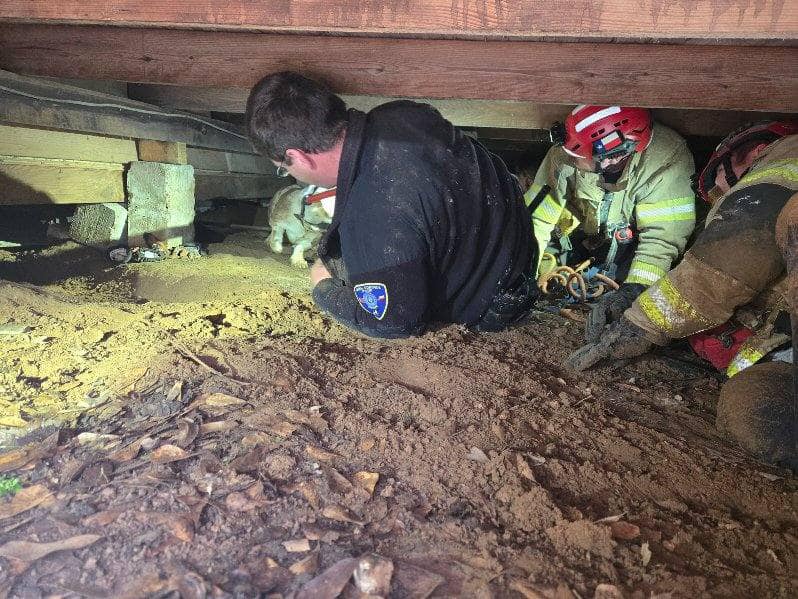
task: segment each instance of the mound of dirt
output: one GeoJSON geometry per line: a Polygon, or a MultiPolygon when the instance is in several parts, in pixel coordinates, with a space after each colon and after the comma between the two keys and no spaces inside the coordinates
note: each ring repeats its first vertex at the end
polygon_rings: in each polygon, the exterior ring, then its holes
{"type": "Polygon", "coordinates": [[[258,240],[243,236],[216,247],[207,259],[132,266],[96,276],[64,274],[39,287],[0,283],[0,323],[5,329],[1,375],[5,418],[15,418],[16,445],[0,456],[0,472],[18,477],[24,490],[0,505],[0,586],[9,596],[360,597],[366,588],[391,597],[791,597],[796,592],[796,478],[751,460],[713,429],[718,380],[700,365],[660,355],[571,377],[558,366],[581,339],[579,325],[542,312],[520,328],[498,334],[475,334],[453,325],[410,340],[383,342],[353,336],[312,308],[306,274],[262,250],[258,240]]]}

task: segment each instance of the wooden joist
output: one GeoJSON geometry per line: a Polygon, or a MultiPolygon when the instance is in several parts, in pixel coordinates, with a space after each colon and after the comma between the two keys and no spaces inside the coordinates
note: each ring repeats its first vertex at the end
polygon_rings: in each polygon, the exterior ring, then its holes
{"type": "Polygon", "coordinates": [[[290,68],[330,81],[337,92],[350,94],[529,101],[546,104],[586,103],[790,112],[798,112],[798,53],[794,48],[773,46],[573,43],[514,41],[429,40],[264,34],[114,27],[84,27],[0,24],[0,67],[29,74],[186,85],[249,88],[264,74],[290,68]]]}
{"type": "Polygon", "coordinates": [[[780,0],[759,0],[755,2],[734,2],[711,0],[689,0],[685,2],[669,2],[658,0],[630,4],[627,0],[578,0],[553,3],[549,0],[405,0],[401,2],[336,0],[292,0],[288,2],[253,2],[248,0],[128,0],[122,3],[97,0],[4,0],[0,7],[0,19],[21,22],[43,21],[78,24],[120,24],[169,27],[233,29],[257,31],[354,33],[358,34],[497,39],[578,39],[587,38],[621,40],[701,39],[717,43],[752,40],[781,41],[798,36],[798,3],[780,0]]]}
{"type": "Polygon", "coordinates": [[[27,157],[74,160],[122,164],[137,160],[136,143],[131,140],[95,135],[73,133],[4,125],[0,125],[0,155],[27,157]]]}
{"type": "MultiPolygon", "coordinates": [[[[425,98],[408,98],[430,103],[455,125],[471,128],[512,129],[548,129],[554,121],[562,120],[574,105],[542,104],[496,100],[473,100],[463,99],[441,100],[425,98]]],[[[129,89],[130,97],[164,107],[195,111],[208,111],[238,113],[244,112],[249,90],[238,88],[218,88],[148,84],[130,84],[129,89]]],[[[768,118],[776,119],[791,117],[789,113],[767,112],[673,109],[656,109],[653,114],[656,119],[685,135],[712,136],[722,136],[745,123],[768,118]]],[[[378,105],[401,98],[374,96],[342,95],[348,106],[366,111],[378,105]]]]}
{"type": "Polygon", "coordinates": [[[0,156],[0,204],[75,204],[121,202],[125,200],[125,193],[123,177],[124,165],[114,163],[8,156],[0,156]]]}
{"type": "Polygon", "coordinates": [[[182,143],[154,141],[155,140],[140,140],[137,142],[138,154],[138,159],[144,161],[183,165],[187,164],[187,149],[186,144],[182,143]]]}
{"type": "Polygon", "coordinates": [[[274,165],[265,158],[259,155],[217,151],[189,147],[187,154],[188,164],[194,165],[195,169],[210,171],[217,171],[235,173],[263,174],[274,175],[275,171],[274,165]]]}
{"type": "Polygon", "coordinates": [[[46,80],[0,71],[0,123],[21,125],[77,132],[93,133],[119,137],[186,143],[195,146],[242,152],[255,152],[241,128],[205,117],[199,117],[174,110],[164,110],[148,104],[46,80]]]}
{"type": "Polygon", "coordinates": [[[244,199],[259,200],[269,198],[278,190],[287,185],[286,180],[270,175],[239,173],[229,173],[214,171],[195,170],[195,197],[197,201],[217,199],[244,199]]]}

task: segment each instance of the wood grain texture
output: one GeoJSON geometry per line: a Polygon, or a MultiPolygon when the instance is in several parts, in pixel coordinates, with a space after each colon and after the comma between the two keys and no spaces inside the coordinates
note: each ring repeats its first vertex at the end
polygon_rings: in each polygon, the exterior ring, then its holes
{"type": "Polygon", "coordinates": [[[500,39],[590,38],[620,40],[703,39],[717,44],[732,40],[784,40],[798,36],[798,2],[782,0],[644,0],[634,3],[624,0],[273,0],[265,1],[229,0],[4,0],[0,7],[0,19],[23,22],[47,21],[78,24],[122,24],[171,27],[236,29],[266,31],[355,33],[375,35],[403,35],[495,38],[500,39]]]}
{"type": "MultiPolygon", "coordinates": [[[[512,129],[548,129],[554,121],[563,119],[574,105],[541,104],[498,100],[476,100],[462,99],[440,100],[418,97],[409,99],[430,103],[456,126],[471,128],[512,129]]],[[[202,110],[243,114],[249,90],[238,88],[217,88],[148,84],[131,84],[128,89],[132,98],[166,107],[195,111],[202,110]]],[[[654,118],[684,135],[723,136],[745,123],[768,118],[776,119],[794,116],[784,112],[759,112],[727,110],[661,108],[654,111],[654,118]]],[[[383,96],[373,96],[341,95],[348,106],[365,111],[384,103],[402,98],[383,96]]]]}
{"type": "MultiPolygon", "coordinates": [[[[377,106],[394,100],[409,99],[429,103],[440,111],[442,115],[456,125],[466,127],[518,128],[525,129],[548,128],[553,121],[563,118],[573,106],[497,100],[441,99],[405,96],[399,97],[355,95],[341,94],[347,106],[366,112],[377,106]]],[[[186,110],[244,113],[249,90],[240,88],[222,88],[145,84],[131,84],[128,89],[132,98],[160,106],[186,110]]]]}
{"type": "Polygon", "coordinates": [[[271,162],[259,155],[226,152],[189,147],[187,154],[188,163],[200,170],[274,175],[275,169],[271,162]]]}
{"type": "Polygon", "coordinates": [[[24,157],[54,158],[124,164],[138,159],[135,142],[131,140],[104,136],[73,133],[13,126],[0,125],[0,155],[8,155],[24,157]]]}
{"type": "Polygon", "coordinates": [[[148,104],[33,77],[28,77],[0,70],[0,123],[20,125],[76,132],[94,133],[122,137],[187,143],[195,146],[242,152],[255,152],[242,129],[233,125],[205,117],[201,118],[174,110],[164,110],[148,104]]]}
{"type": "Polygon", "coordinates": [[[74,204],[120,202],[124,201],[125,195],[123,178],[124,166],[98,162],[59,160],[61,159],[26,159],[0,155],[0,205],[17,204],[74,204]]]}
{"type": "Polygon", "coordinates": [[[215,199],[244,199],[261,200],[269,198],[278,190],[286,185],[286,180],[272,175],[253,174],[195,170],[195,200],[199,201],[215,199]]]}
{"type": "Polygon", "coordinates": [[[293,69],[332,82],[337,92],[349,94],[528,101],[547,104],[588,103],[638,105],[653,107],[703,108],[798,112],[798,53],[794,48],[691,45],[465,41],[335,37],[148,29],[22,25],[1,25],[0,30],[0,67],[20,73],[95,79],[115,79],[123,81],[249,88],[264,74],[278,70],[293,69]]]}
{"type": "Polygon", "coordinates": [[[182,143],[150,140],[138,140],[137,144],[139,160],[144,161],[183,165],[187,164],[187,151],[186,144],[182,143]]]}

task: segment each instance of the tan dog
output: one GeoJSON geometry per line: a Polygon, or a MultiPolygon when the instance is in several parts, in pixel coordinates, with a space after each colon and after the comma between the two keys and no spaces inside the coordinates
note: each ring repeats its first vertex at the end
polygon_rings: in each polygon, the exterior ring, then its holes
{"type": "Polygon", "coordinates": [[[315,245],[320,238],[326,225],[331,222],[331,218],[321,203],[305,204],[303,213],[303,204],[306,196],[324,190],[313,186],[304,187],[295,184],[282,189],[275,193],[270,203],[268,215],[271,232],[268,238],[268,243],[271,250],[276,253],[282,253],[284,235],[294,247],[290,259],[292,265],[299,268],[308,268],[308,264],[304,257],[304,253],[315,245]]]}

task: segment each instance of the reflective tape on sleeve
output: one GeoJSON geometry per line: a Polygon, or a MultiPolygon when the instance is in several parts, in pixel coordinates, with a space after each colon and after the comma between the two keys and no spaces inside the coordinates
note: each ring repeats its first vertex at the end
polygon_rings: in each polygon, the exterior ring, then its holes
{"type": "Polygon", "coordinates": [[[684,197],[647,204],[638,204],[635,209],[639,228],[645,227],[657,222],[693,221],[695,218],[695,203],[693,197],[684,197]]]}
{"type": "Polygon", "coordinates": [[[644,262],[640,260],[634,259],[631,264],[629,272],[625,280],[626,283],[638,283],[644,285],[649,286],[657,282],[666,274],[665,270],[657,266],[644,262]]]}
{"type": "Polygon", "coordinates": [[[699,314],[696,310],[667,277],[663,277],[655,284],[641,294],[637,300],[642,311],[655,327],[672,338],[678,338],[712,326],[712,323],[699,314]]]}

